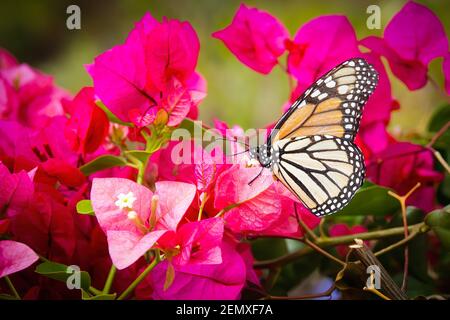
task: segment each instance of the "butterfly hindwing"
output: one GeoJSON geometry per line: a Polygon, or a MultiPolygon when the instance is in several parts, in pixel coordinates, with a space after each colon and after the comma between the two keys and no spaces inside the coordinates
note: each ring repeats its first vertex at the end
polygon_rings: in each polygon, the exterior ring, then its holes
{"type": "Polygon", "coordinates": [[[330,135],[352,141],[358,131],[362,109],[378,82],[378,73],[364,59],[356,58],[344,62],[330,71],[314,83],[299,99],[295,101],[289,109],[281,118],[276,125],[270,139],[272,143],[282,139],[302,136],[323,135],[330,135]]]}
{"type": "Polygon", "coordinates": [[[315,215],[320,216],[331,214],[339,210],[348,203],[362,184],[364,179],[364,164],[363,157],[358,147],[348,140],[328,135],[315,135],[304,137],[297,137],[279,140],[273,144],[273,150],[276,156],[273,165],[273,172],[281,182],[303,202],[315,215]]]}

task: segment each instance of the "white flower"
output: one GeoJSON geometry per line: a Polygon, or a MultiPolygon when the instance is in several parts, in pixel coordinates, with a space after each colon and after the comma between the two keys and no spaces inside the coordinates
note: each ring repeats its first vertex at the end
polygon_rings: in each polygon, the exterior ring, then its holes
{"type": "Polygon", "coordinates": [[[118,195],[118,199],[115,203],[115,205],[121,209],[128,208],[132,209],[133,204],[136,199],[138,199],[134,196],[133,192],[126,193],[128,194],[121,193],[118,195]]]}

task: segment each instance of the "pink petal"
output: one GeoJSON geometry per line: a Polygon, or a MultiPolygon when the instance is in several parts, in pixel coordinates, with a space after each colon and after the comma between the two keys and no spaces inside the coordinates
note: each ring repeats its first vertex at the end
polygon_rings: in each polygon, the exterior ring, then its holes
{"type": "Polygon", "coordinates": [[[38,255],[31,249],[26,245],[19,242],[7,240],[2,240],[4,241],[0,241],[0,278],[17,272],[27,268],[39,259],[38,255]]]}
{"type": "Polygon", "coordinates": [[[149,32],[145,42],[147,68],[150,70],[149,75],[154,85],[160,90],[164,90],[168,81],[174,76],[179,80],[184,83],[190,78],[193,73],[197,63],[200,45],[198,37],[191,25],[187,22],[181,22],[177,20],[163,20],[163,22],[156,26],[149,32]]]}
{"type": "Polygon", "coordinates": [[[375,183],[394,189],[398,194],[402,195],[409,191],[417,182],[421,182],[422,186],[418,188],[407,202],[427,211],[433,209],[435,200],[435,191],[431,192],[428,189],[431,182],[442,181],[443,175],[434,170],[434,162],[432,153],[421,146],[405,142],[395,142],[388,145],[388,147],[373,157],[380,160],[366,165],[368,178],[375,183]]]}
{"type": "Polygon", "coordinates": [[[245,232],[260,231],[266,229],[278,219],[281,213],[282,205],[274,188],[269,188],[255,197],[226,212],[224,217],[230,229],[236,232],[245,232]]]}
{"type": "Polygon", "coordinates": [[[214,206],[221,209],[229,205],[242,203],[256,197],[267,189],[274,183],[272,176],[266,169],[262,173],[252,185],[248,183],[255,178],[260,173],[261,169],[260,167],[254,167],[246,168],[240,165],[235,165],[225,171],[218,177],[215,190],[215,199],[214,206]]]}
{"type": "Polygon", "coordinates": [[[16,59],[11,53],[6,50],[2,48],[0,48],[0,70],[13,67],[17,65],[18,63],[18,61],[16,59]]]}
{"type": "Polygon", "coordinates": [[[178,224],[191,204],[196,192],[196,187],[191,184],[181,182],[165,181],[160,181],[156,183],[156,190],[155,194],[159,196],[159,202],[160,214],[163,215],[159,217],[158,224],[162,228],[169,230],[176,230],[178,224]]]}
{"type": "Polygon", "coordinates": [[[401,80],[405,83],[410,90],[415,90],[424,86],[427,81],[427,66],[418,60],[403,60],[394,49],[388,46],[385,40],[374,36],[369,36],[361,41],[361,44],[372,50],[376,55],[382,55],[386,57],[393,73],[401,80]]]}
{"type": "Polygon", "coordinates": [[[151,232],[143,236],[131,231],[121,230],[110,230],[106,232],[107,236],[109,252],[113,264],[120,270],[124,269],[131,265],[135,262],[147,252],[163,234],[167,232],[166,230],[159,230],[151,232]]]}
{"type": "Polygon", "coordinates": [[[93,79],[95,89],[96,93],[105,105],[120,119],[124,121],[130,121],[128,113],[128,109],[136,108],[142,111],[146,110],[153,102],[149,97],[149,93],[145,92],[146,78],[144,54],[142,44],[130,41],[123,45],[116,46],[95,58],[94,63],[86,68],[93,79]]]}
{"type": "Polygon", "coordinates": [[[238,299],[245,283],[246,277],[246,267],[244,262],[240,255],[227,244],[225,242],[222,246],[222,263],[214,265],[188,265],[180,267],[175,267],[176,272],[173,284],[166,290],[163,289],[167,266],[167,262],[165,261],[156,266],[151,274],[151,278],[154,285],[153,295],[153,299],[176,300],[182,299],[189,300],[201,299],[220,300],[238,299]]]}
{"type": "Polygon", "coordinates": [[[362,56],[378,71],[379,80],[375,90],[364,107],[361,125],[363,127],[376,122],[382,122],[385,124],[389,123],[392,111],[399,107],[398,103],[392,96],[391,86],[390,81],[384,66],[379,56],[373,53],[366,53],[362,56]]]}
{"type": "Polygon", "coordinates": [[[121,178],[95,178],[92,183],[91,196],[92,205],[97,219],[101,227],[106,234],[109,231],[127,231],[138,236],[143,235],[134,222],[127,218],[127,212],[115,205],[115,203],[120,193],[127,194],[131,191],[137,199],[133,205],[133,209],[138,215],[142,222],[148,221],[150,211],[151,201],[153,194],[149,189],[130,180],[121,178]]]}
{"type": "Polygon", "coordinates": [[[445,56],[448,52],[448,40],[443,26],[436,15],[428,8],[420,4],[410,1],[395,15],[386,27],[383,39],[375,37],[370,37],[363,39],[361,43],[378,54],[386,57],[394,74],[407,85],[410,90],[415,90],[421,88],[426,84],[428,79],[427,75],[429,62],[437,57],[445,56]]]}
{"type": "Polygon", "coordinates": [[[222,258],[220,246],[221,244],[224,231],[224,222],[222,218],[211,218],[189,223],[182,225],[177,233],[182,240],[182,253],[175,258],[178,258],[176,262],[178,265],[191,264],[218,264],[222,263],[222,258]]]}
{"type": "Polygon", "coordinates": [[[317,17],[303,25],[297,32],[292,43],[289,44],[288,66],[289,72],[299,80],[302,90],[304,90],[320,76],[348,58],[352,58],[360,54],[357,44],[356,36],[352,26],[345,16],[335,15],[317,17]]]}
{"type": "Polygon", "coordinates": [[[187,88],[183,86],[181,82],[174,78],[170,81],[166,91],[166,95],[163,104],[164,107],[169,114],[168,126],[175,126],[181,123],[182,120],[184,120],[190,111],[193,103],[191,97],[187,88]]]}
{"type": "Polygon", "coordinates": [[[289,36],[288,32],[284,26],[274,17],[267,12],[254,8],[250,8],[243,4],[241,4],[231,24],[224,29],[213,33],[213,37],[222,40],[229,50],[244,64],[258,72],[265,74],[269,73],[278,61],[278,57],[285,51],[284,42],[289,36]]]}
{"type": "Polygon", "coordinates": [[[389,47],[396,51],[402,60],[407,60],[411,61],[418,60],[425,66],[433,59],[437,57],[446,55],[448,51],[448,40],[443,26],[438,17],[429,9],[424,5],[409,1],[392,19],[386,27],[384,34],[384,38],[389,47]]]}

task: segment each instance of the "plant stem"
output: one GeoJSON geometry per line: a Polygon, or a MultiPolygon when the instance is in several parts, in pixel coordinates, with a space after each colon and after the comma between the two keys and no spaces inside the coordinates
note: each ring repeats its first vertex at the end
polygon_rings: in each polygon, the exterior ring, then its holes
{"type": "Polygon", "coordinates": [[[21,298],[19,294],[14,286],[12,282],[8,276],[5,276],[4,278],[9,288],[15,297],[20,300],[21,298]]]}
{"type": "Polygon", "coordinates": [[[304,243],[310,247],[314,250],[318,252],[326,257],[343,266],[345,266],[345,262],[337,258],[321,248],[311,241],[305,238],[304,243]]]}
{"type": "Polygon", "coordinates": [[[118,298],[117,300],[122,300],[128,297],[134,290],[145,278],[153,269],[158,263],[160,261],[159,259],[155,257],[155,258],[146,268],[129,286],[118,298]]]}
{"type": "Polygon", "coordinates": [[[198,221],[200,221],[202,217],[202,212],[203,214],[204,207],[209,197],[209,194],[204,194],[204,196],[201,202],[198,215],[198,221]]]}
{"type": "Polygon", "coordinates": [[[448,121],[440,130],[436,132],[430,141],[427,145],[428,148],[432,148],[432,147],[437,140],[450,128],[450,121],[448,121]]]}
{"type": "Polygon", "coordinates": [[[137,183],[142,185],[143,183],[145,172],[146,166],[141,164],[139,165],[138,166],[138,171],[136,183],[137,181],[137,183]]]}
{"type": "MultiPolygon", "coordinates": [[[[403,196],[400,196],[395,193],[391,191],[387,191],[389,195],[395,198],[400,202],[401,208],[402,218],[404,229],[404,239],[408,239],[409,234],[406,211],[406,201],[411,194],[421,186],[420,181],[409,191],[403,196]]],[[[406,245],[404,249],[404,269],[402,285],[401,289],[405,292],[407,287],[407,282],[409,266],[409,247],[406,245]]]]}
{"type": "Polygon", "coordinates": [[[110,290],[116,274],[117,268],[112,264],[104,287],[102,292],[105,294],[108,294],[110,290]]]}
{"type": "Polygon", "coordinates": [[[307,235],[309,235],[313,240],[317,240],[318,237],[317,236],[306,224],[300,217],[298,214],[297,209],[296,203],[294,203],[294,212],[295,212],[298,223],[307,235]]]}
{"type": "Polygon", "coordinates": [[[101,295],[103,292],[91,286],[90,285],[89,290],[93,295],[101,295]]]}
{"type": "Polygon", "coordinates": [[[312,294],[300,296],[273,296],[269,295],[269,296],[265,298],[268,300],[294,300],[311,299],[323,297],[330,297],[332,293],[335,289],[335,284],[333,283],[331,287],[327,290],[324,292],[316,294],[312,294]]]}
{"type": "Polygon", "coordinates": [[[434,149],[433,153],[436,159],[437,159],[447,172],[449,175],[450,173],[450,167],[439,152],[435,150],[434,149]]]}
{"type": "Polygon", "coordinates": [[[378,251],[374,253],[376,255],[374,256],[379,256],[397,248],[398,248],[414,239],[417,235],[428,232],[430,228],[426,225],[424,224],[420,229],[416,229],[411,232],[407,238],[403,238],[403,239],[393,244],[378,251]]]}
{"type": "MultiPolygon", "coordinates": [[[[353,243],[355,238],[366,240],[373,240],[395,236],[398,236],[404,234],[404,228],[402,227],[389,228],[391,229],[380,230],[344,236],[327,238],[320,237],[314,242],[318,247],[323,248],[333,246],[353,243]]],[[[286,264],[295,261],[299,258],[315,251],[310,247],[305,247],[283,256],[273,259],[265,261],[259,261],[255,262],[254,267],[259,269],[268,268],[272,268],[286,264]]],[[[415,235],[423,234],[429,231],[429,228],[423,222],[414,225],[408,226],[408,231],[415,235]]]]}

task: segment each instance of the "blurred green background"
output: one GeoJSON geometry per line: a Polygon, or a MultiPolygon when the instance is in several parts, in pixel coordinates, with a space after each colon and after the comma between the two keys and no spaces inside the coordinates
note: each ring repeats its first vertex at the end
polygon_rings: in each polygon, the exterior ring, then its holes
{"type": "MultiPolygon", "coordinates": [[[[147,10],[159,20],[164,16],[189,21],[198,33],[201,43],[198,69],[208,81],[208,95],[201,106],[200,118],[209,123],[215,118],[219,118],[231,124],[239,124],[245,128],[260,127],[272,122],[280,115],[281,107],[289,95],[288,78],[278,67],[268,76],[261,75],[244,66],[230,53],[220,41],[211,37],[211,33],[229,24],[241,1],[200,0],[196,1],[102,0],[91,1],[49,0],[0,0],[0,44],[18,57],[20,61],[26,62],[54,76],[56,83],[73,93],[92,82],[84,68],[85,64],[91,63],[96,55],[115,45],[123,42],[127,34],[147,10]],[[81,30],[67,30],[66,25],[66,7],[72,3],[81,7],[81,30]]],[[[246,4],[266,10],[280,19],[293,35],[302,24],[319,15],[332,14],[345,14],[356,29],[358,39],[372,34],[380,36],[387,23],[406,1],[361,1],[341,1],[293,0],[289,1],[245,1],[246,4]],[[366,8],[372,4],[377,4],[381,7],[382,30],[369,30],[366,26],[366,8]]],[[[423,130],[433,108],[449,99],[443,91],[442,59],[431,63],[431,77],[438,83],[439,89],[430,82],[424,89],[411,93],[398,80],[393,80],[394,95],[401,102],[401,110],[394,113],[391,128],[397,131],[402,127],[403,132],[423,130]]],[[[450,1],[430,1],[421,1],[435,12],[444,24],[448,35],[450,33],[450,1]]]]}

